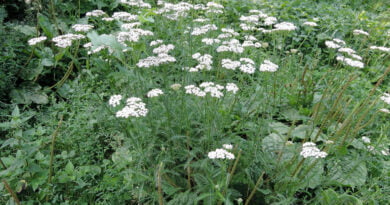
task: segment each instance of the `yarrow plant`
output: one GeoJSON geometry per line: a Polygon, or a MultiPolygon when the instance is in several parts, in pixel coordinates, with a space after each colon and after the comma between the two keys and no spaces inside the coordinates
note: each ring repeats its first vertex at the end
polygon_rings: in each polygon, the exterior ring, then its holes
{"type": "Polygon", "coordinates": [[[310,157],[319,158],[324,158],[329,154],[325,153],[327,152],[321,151],[317,148],[315,143],[311,142],[307,142],[302,145],[302,150],[300,154],[302,157],[306,158],[310,157]]]}

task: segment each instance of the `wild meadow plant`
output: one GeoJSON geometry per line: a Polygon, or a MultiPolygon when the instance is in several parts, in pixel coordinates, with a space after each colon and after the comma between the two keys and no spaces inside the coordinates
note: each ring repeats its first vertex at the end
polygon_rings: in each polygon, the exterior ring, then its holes
{"type": "Polygon", "coordinates": [[[121,0],[116,11],[91,10],[59,35],[41,23],[38,36],[27,41],[34,56],[53,70],[37,74],[57,79],[56,83],[48,87],[57,89],[64,102],[52,95],[48,112],[53,112],[49,120],[42,115],[36,118],[43,123],[61,116],[58,124],[51,122],[53,134],[47,133],[45,140],[39,141],[36,134],[28,134],[22,123],[28,120],[16,107],[9,121],[1,124],[8,137],[1,147],[7,149],[8,156],[1,156],[2,200],[10,203],[89,204],[367,204],[382,204],[389,200],[385,193],[390,189],[388,178],[390,92],[387,76],[390,70],[388,41],[376,41],[369,30],[369,26],[361,25],[346,31],[349,35],[337,35],[328,29],[327,22],[316,16],[290,21],[284,16],[279,16],[270,4],[256,2],[220,1],[180,2],[129,0],[121,0]],[[36,149],[28,152],[26,146],[33,142],[36,149]],[[45,146],[50,146],[50,152],[38,150],[45,146]],[[63,76],[47,75],[52,72],[63,76]]]}

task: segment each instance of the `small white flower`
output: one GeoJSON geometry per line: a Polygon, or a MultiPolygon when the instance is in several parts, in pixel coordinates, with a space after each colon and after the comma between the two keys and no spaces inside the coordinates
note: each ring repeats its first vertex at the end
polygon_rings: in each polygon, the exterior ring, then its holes
{"type": "Polygon", "coordinates": [[[234,93],[234,94],[237,93],[237,92],[239,89],[237,85],[233,83],[227,83],[226,87],[225,85],[226,91],[234,93]]]}
{"type": "Polygon", "coordinates": [[[279,31],[291,31],[296,29],[296,26],[293,24],[289,22],[282,22],[274,25],[275,27],[276,28],[272,30],[279,31]]]}
{"type": "Polygon", "coordinates": [[[126,100],[126,106],[121,110],[120,110],[116,113],[116,117],[121,117],[125,118],[132,117],[144,117],[147,115],[148,111],[149,110],[145,107],[145,103],[143,103],[141,99],[136,97],[131,97],[126,100]]]}
{"type": "Polygon", "coordinates": [[[95,27],[93,25],[83,24],[76,24],[71,27],[77,32],[86,32],[92,29],[93,28],[95,27]]]}
{"type": "Polygon", "coordinates": [[[106,15],[106,13],[104,11],[100,10],[94,10],[90,12],[88,12],[87,11],[86,16],[89,16],[98,17],[106,15]]]}
{"type": "Polygon", "coordinates": [[[147,93],[147,97],[150,98],[159,96],[164,94],[162,90],[160,89],[153,89],[151,90],[147,93]]]}
{"type": "Polygon", "coordinates": [[[229,152],[224,149],[217,149],[214,151],[212,151],[208,153],[208,157],[211,159],[229,159],[231,160],[235,158],[234,154],[233,154],[229,152]]]}
{"type": "Polygon", "coordinates": [[[304,22],[303,24],[304,26],[308,26],[313,27],[318,26],[318,24],[314,22],[304,22]]]}
{"type": "Polygon", "coordinates": [[[327,144],[334,144],[334,141],[330,140],[328,140],[324,143],[327,144]]]}
{"type": "Polygon", "coordinates": [[[332,41],[325,41],[325,45],[329,48],[336,49],[341,47],[341,46],[332,41]]]}
{"type": "Polygon", "coordinates": [[[319,150],[316,146],[316,144],[311,142],[307,142],[302,145],[302,150],[300,154],[302,156],[305,158],[311,157],[320,158],[325,158],[327,155],[327,153],[319,150]]]}
{"type": "Polygon", "coordinates": [[[379,98],[385,102],[385,103],[390,104],[390,94],[386,93],[384,93],[383,96],[382,96],[379,98]]]}
{"type": "Polygon", "coordinates": [[[357,30],[353,30],[353,35],[362,35],[369,36],[369,33],[365,31],[356,29],[357,30]]]}
{"type": "Polygon", "coordinates": [[[259,70],[262,72],[276,72],[279,67],[279,66],[275,64],[268,60],[266,60],[262,63],[264,64],[261,64],[259,70]]]}
{"type": "Polygon", "coordinates": [[[114,95],[110,97],[109,101],[109,105],[112,105],[110,106],[115,107],[120,104],[121,98],[122,100],[122,95],[114,95]]]}
{"type": "Polygon", "coordinates": [[[377,50],[386,52],[390,52],[390,48],[385,47],[381,46],[370,46],[370,49],[373,50],[377,50]]]}
{"type": "Polygon", "coordinates": [[[365,136],[363,136],[362,139],[363,142],[367,144],[371,143],[371,142],[370,138],[369,138],[365,136]]]}
{"type": "Polygon", "coordinates": [[[390,114],[390,110],[385,108],[383,108],[378,111],[385,113],[390,114]]]}
{"type": "Polygon", "coordinates": [[[233,145],[229,144],[223,144],[223,148],[228,150],[233,149],[233,145]]]}
{"type": "Polygon", "coordinates": [[[175,83],[177,84],[173,84],[169,87],[171,87],[171,89],[175,90],[179,90],[181,88],[181,84],[179,84],[175,83]]]}
{"type": "Polygon", "coordinates": [[[46,40],[47,38],[46,36],[43,36],[39,37],[33,38],[29,40],[28,39],[28,44],[31,46],[35,45],[46,40]]]}
{"type": "Polygon", "coordinates": [[[266,19],[265,17],[264,24],[265,25],[272,25],[276,23],[277,22],[277,18],[273,17],[267,17],[266,19]]]}

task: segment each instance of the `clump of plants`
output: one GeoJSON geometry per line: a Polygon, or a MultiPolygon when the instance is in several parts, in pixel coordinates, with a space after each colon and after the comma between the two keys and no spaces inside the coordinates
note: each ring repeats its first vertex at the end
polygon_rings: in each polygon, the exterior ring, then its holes
{"type": "Polygon", "coordinates": [[[1,140],[1,199],[4,203],[91,204],[339,204],[378,204],[387,202],[388,176],[390,97],[388,74],[390,70],[388,33],[380,32],[369,26],[352,20],[348,25],[336,24],[343,32],[337,32],[332,24],[317,13],[295,16],[295,12],[313,7],[303,4],[291,10],[267,3],[231,1],[174,2],[162,1],[122,0],[106,11],[99,9],[88,11],[70,25],[50,24],[48,17],[38,16],[37,36],[25,42],[31,54],[29,61],[37,63],[40,69],[29,79],[43,87],[35,88],[36,95],[26,96],[24,91],[13,89],[13,110],[0,126],[5,135],[1,140]],[[27,107],[20,109],[21,99],[29,99],[31,103],[45,105],[37,108],[27,107]]]}

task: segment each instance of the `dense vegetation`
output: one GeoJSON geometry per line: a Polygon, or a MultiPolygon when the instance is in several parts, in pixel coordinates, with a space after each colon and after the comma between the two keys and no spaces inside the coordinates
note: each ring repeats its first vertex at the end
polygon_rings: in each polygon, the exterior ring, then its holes
{"type": "Polygon", "coordinates": [[[378,0],[334,0],[324,1],[302,0],[245,1],[241,0],[189,1],[94,0],[84,1],[39,0],[21,1],[4,0],[0,6],[0,121],[0,204],[325,204],[387,204],[390,199],[390,109],[390,2],[378,0]]]}

